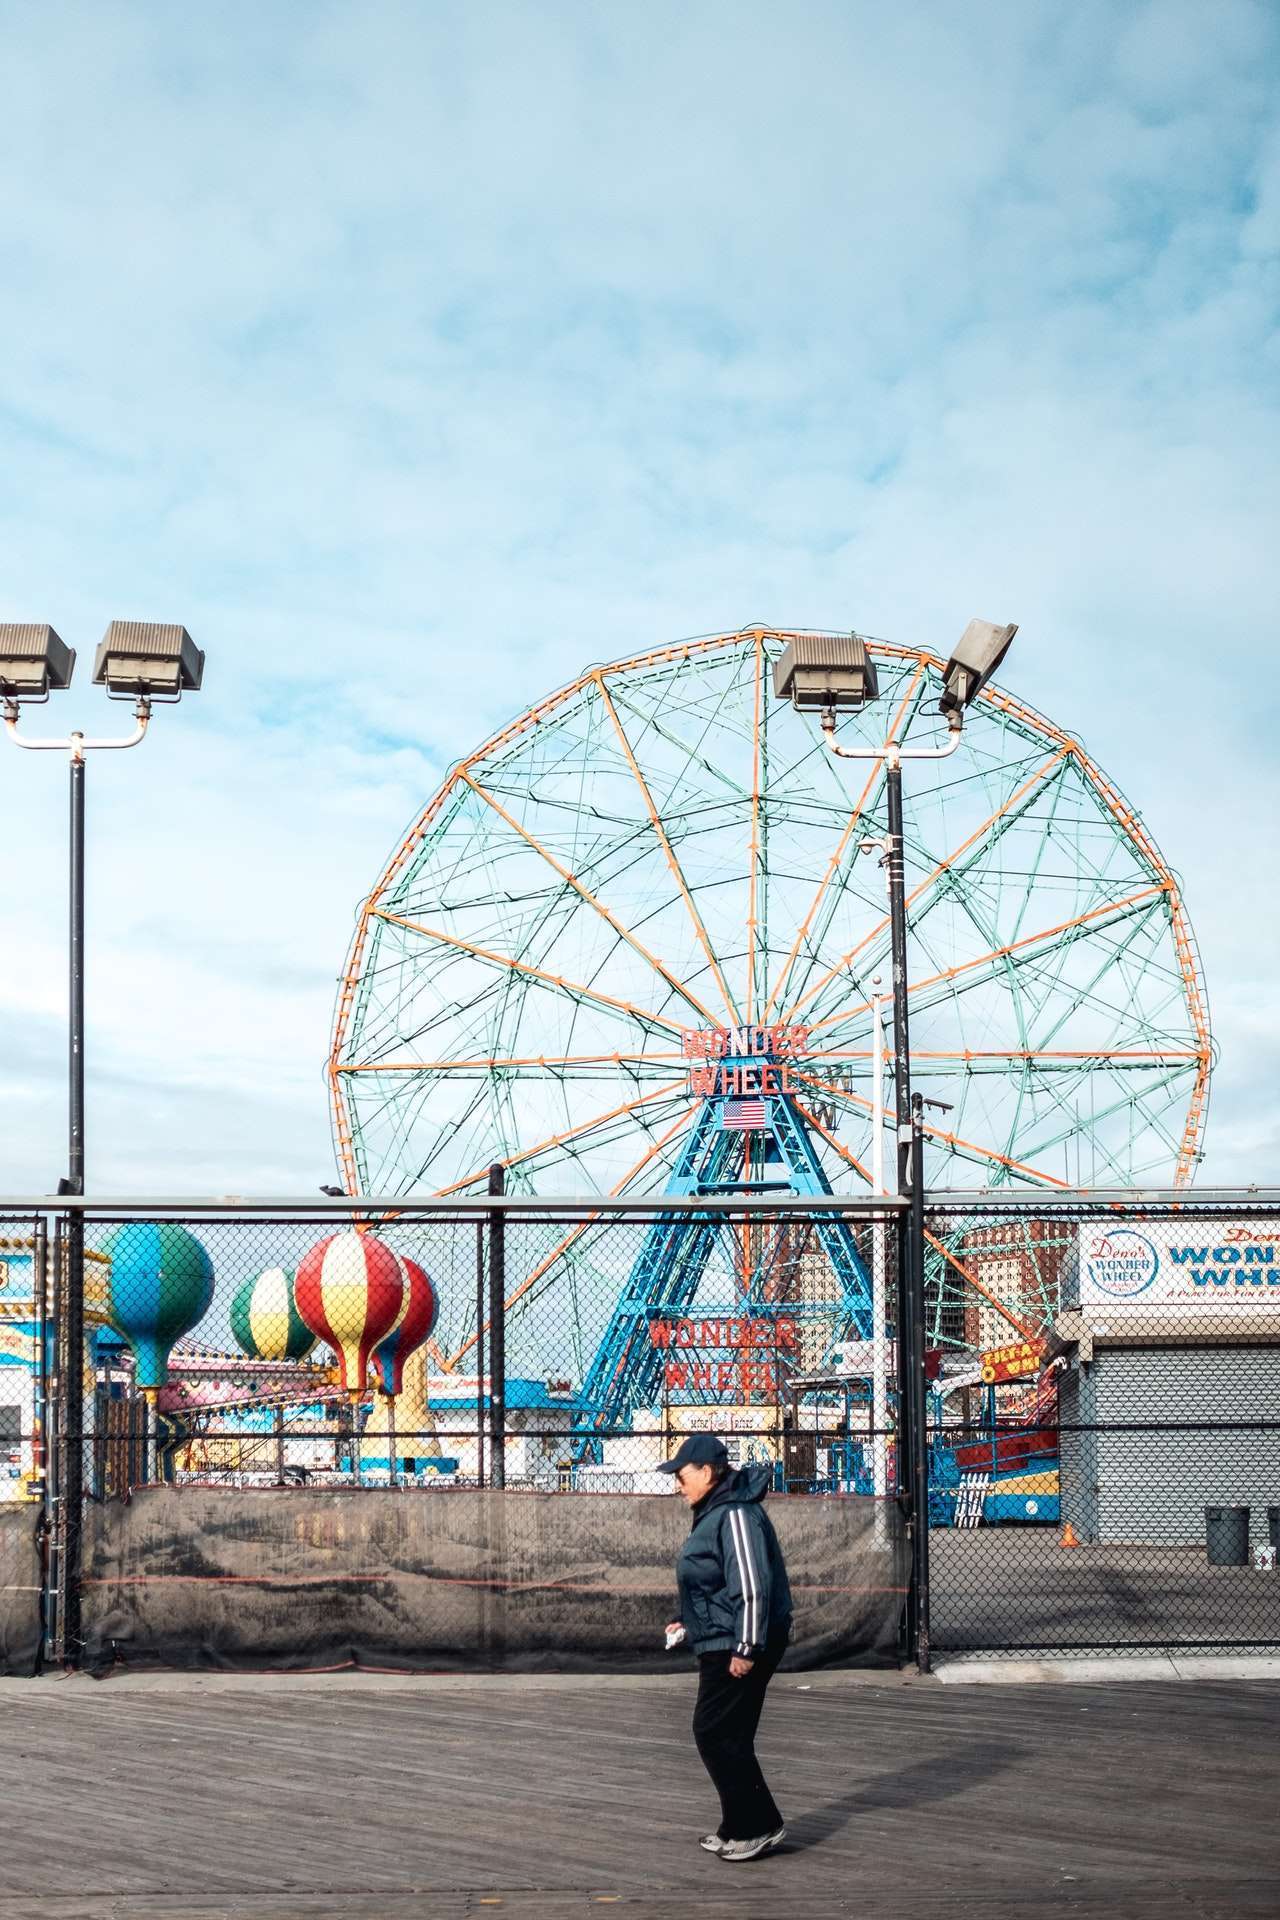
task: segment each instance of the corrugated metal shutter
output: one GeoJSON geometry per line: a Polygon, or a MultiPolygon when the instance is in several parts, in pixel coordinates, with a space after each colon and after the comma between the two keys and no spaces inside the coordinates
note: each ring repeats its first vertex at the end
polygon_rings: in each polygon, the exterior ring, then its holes
{"type": "Polygon", "coordinates": [[[1205,1504],[1250,1505],[1252,1543],[1267,1542],[1266,1506],[1280,1503],[1280,1432],[1251,1428],[1224,1431],[1220,1423],[1280,1421],[1280,1347],[1225,1347],[1097,1349],[1092,1369],[1096,1414],[1096,1490],[1097,1537],[1105,1541],[1203,1546],[1205,1504]],[[1161,1423],[1186,1423],[1172,1431],[1161,1423]]]}

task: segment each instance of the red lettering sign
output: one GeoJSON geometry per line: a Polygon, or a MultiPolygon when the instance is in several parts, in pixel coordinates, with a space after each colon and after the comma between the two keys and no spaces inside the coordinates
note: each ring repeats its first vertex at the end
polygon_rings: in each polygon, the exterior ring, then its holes
{"type": "Polygon", "coordinates": [[[984,1351],[979,1356],[982,1380],[986,1384],[996,1384],[1025,1377],[1041,1370],[1048,1343],[1042,1337],[984,1351]]]}

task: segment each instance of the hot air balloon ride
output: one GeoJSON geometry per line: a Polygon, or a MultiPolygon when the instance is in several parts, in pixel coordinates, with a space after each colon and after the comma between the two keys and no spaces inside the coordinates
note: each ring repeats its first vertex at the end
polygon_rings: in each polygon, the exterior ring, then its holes
{"type": "Polygon", "coordinates": [[[439,1461],[440,1449],[427,1401],[427,1375],[423,1348],[435,1325],[439,1305],[432,1281],[419,1263],[399,1255],[404,1277],[404,1298],[399,1318],[374,1353],[376,1396],[361,1451],[371,1466],[390,1468],[393,1472],[421,1457],[439,1461]]]}
{"type": "Polygon", "coordinates": [[[338,1359],[341,1386],[355,1400],[363,1394],[371,1355],[396,1324],[406,1293],[403,1265],[398,1256],[374,1235],[347,1232],[329,1236],[311,1249],[298,1266],[294,1286],[296,1308],[308,1331],[331,1347],[338,1359]]]}
{"type": "Polygon", "coordinates": [[[110,1259],[107,1319],[134,1352],[136,1384],[151,1397],[168,1381],[168,1360],[173,1344],[200,1322],[212,1302],[215,1270],[206,1247],[188,1230],[175,1222],[139,1221],[120,1224],[106,1235],[102,1250],[110,1259]]]}
{"type": "Polygon", "coordinates": [[[405,1364],[411,1354],[423,1345],[434,1329],[438,1311],[437,1297],[431,1279],[420,1265],[407,1257],[399,1256],[403,1277],[404,1290],[401,1308],[395,1323],[376,1348],[373,1358],[379,1387],[384,1394],[394,1397],[403,1390],[405,1364]]]}
{"type": "Polygon", "coordinates": [[[315,1346],[317,1336],[299,1314],[295,1294],[296,1270],[273,1266],[246,1280],[234,1294],[229,1316],[232,1333],[243,1352],[251,1359],[275,1362],[304,1361],[315,1346]]]}

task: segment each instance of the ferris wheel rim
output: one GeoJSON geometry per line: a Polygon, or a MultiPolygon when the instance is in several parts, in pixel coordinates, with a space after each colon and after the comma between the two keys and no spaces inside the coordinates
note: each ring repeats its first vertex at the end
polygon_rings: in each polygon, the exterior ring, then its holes
{"type": "MultiPolygon", "coordinates": [[[[451,768],[401,840],[358,910],[357,924],[339,983],[327,1070],[332,1124],[345,1186],[353,1194],[359,1191],[353,1134],[342,1075],[361,1069],[341,1061],[353,1014],[371,920],[378,916],[378,904],[411,858],[461,781],[473,789],[520,831],[524,832],[471,774],[471,770],[523,739],[530,731],[595,684],[600,691],[631,763],[654,826],[664,843],[666,837],[645,780],[632,755],[606,683],[616,677],[639,674],[713,656],[735,646],[753,646],[757,656],[756,698],[759,703],[764,642],[784,642],[798,635],[849,630],[756,625],[678,641],[603,665],[592,666],[526,709],[451,768]]],[[[1209,1082],[1215,1055],[1208,1015],[1207,995],[1193,930],[1183,904],[1180,882],[1149,834],[1140,815],[1074,736],[1030,706],[992,683],[980,693],[978,703],[999,713],[1022,733],[1054,744],[1055,750],[1046,766],[1070,756],[1122,834],[1140,853],[1159,880],[1148,892],[1165,896],[1187,1011],[1197,1044],[1185,1057],[1196,1062],[1197,1071],[1177,1156],[1174,1187],[1186,1186],[1193,1175],[1207,1118],[1209,1082]]],[[[931,667],[941,674],[944,662],[930,648],[903,645],[873,636],[862,636],[873,655],[917,664],[917,671],[891,725],[896,729],[920,680],[931,667]]],[[[696,908],[681,881],[702,944],[729,1009],[735,1005],[696,908]]],[[[666,1015],[622,1002],[613,1002],[653,1027],[679,1033],[679,1023],[666,1015]]],[[[765,1008],[768,1014],[779,997],[804,932],[804,924],[765,1008]]],[[[1069,1185],[1010,1159],[1005,1164],[1057,1187],[1069,1185]]],[[[632,942],[685,999],[690,996],[644,947],[632,942]]],[[[839,844],[848,840],[862,805],[860,801],[839,844]]],[[[447,1193],[474,1183],[475,1175],[440,1190],[447,1193]]],[[[755,884],[755,827],[753,823],[751,886],[755,884]]],[[[866,1176],[860,1163],[837,1147],[842,1157],[866,1176]]],[[[846,967],[848,954],[826,977],[833,978],[846,967]]],[[[754,964],[747,973],[749,993],[754,983],[754,964]]],[[[801,1000],[813,999],[825,981],[801,1000]]],[[[754,923],[754,890],[748,918],[754,923]]],[[[708,1009],[690,1001],[705,1016],[708,1009]]],[[[1096,911],[1117,911],[1115,905],[1096,911]]],[[[503,965],[518,965],[503,957],[503,965]]],[[[574,879],[559,867],[563,878],[574,879]]]]}

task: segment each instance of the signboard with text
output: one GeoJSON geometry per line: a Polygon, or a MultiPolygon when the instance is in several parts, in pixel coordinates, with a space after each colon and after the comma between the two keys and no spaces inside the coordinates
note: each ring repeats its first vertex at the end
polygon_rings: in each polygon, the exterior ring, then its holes
{"type": "Polygon", "coordinates": [[[1037,1374],[1042,1366],[1047,1349],[1047,1342],[1042,1338],[1034,1338],[983,1351],[978,1357],[983,1383],[988,1385],[1011,1381],[1037,1374]]]}
{"type": "Polygon", "coordinates": [[[733,1316],[721,1314],[651,1319],[648,1324],[648,1342],[663,1352],[663,1395],[688,1393],[694,1396],[729,1395],[746,1402],[754,1396],[774,1397],[784,1389],[789,1365],[795,1363],[799,1342],[795,1316],[782,1313],[767,1317],[733,1316]]]}
{"type": "Polygon", "coordinates": [[[1120,1314],[1139,1311],[1232,1313],[1244,1310],[1280,1310],[1280,1227],[1272,1220],[1174,1218],[1155,1222],[1112,1225],[1082,1225],[1079,1231],[1079,1300],[1082,1308],[1120,1314]]]}

